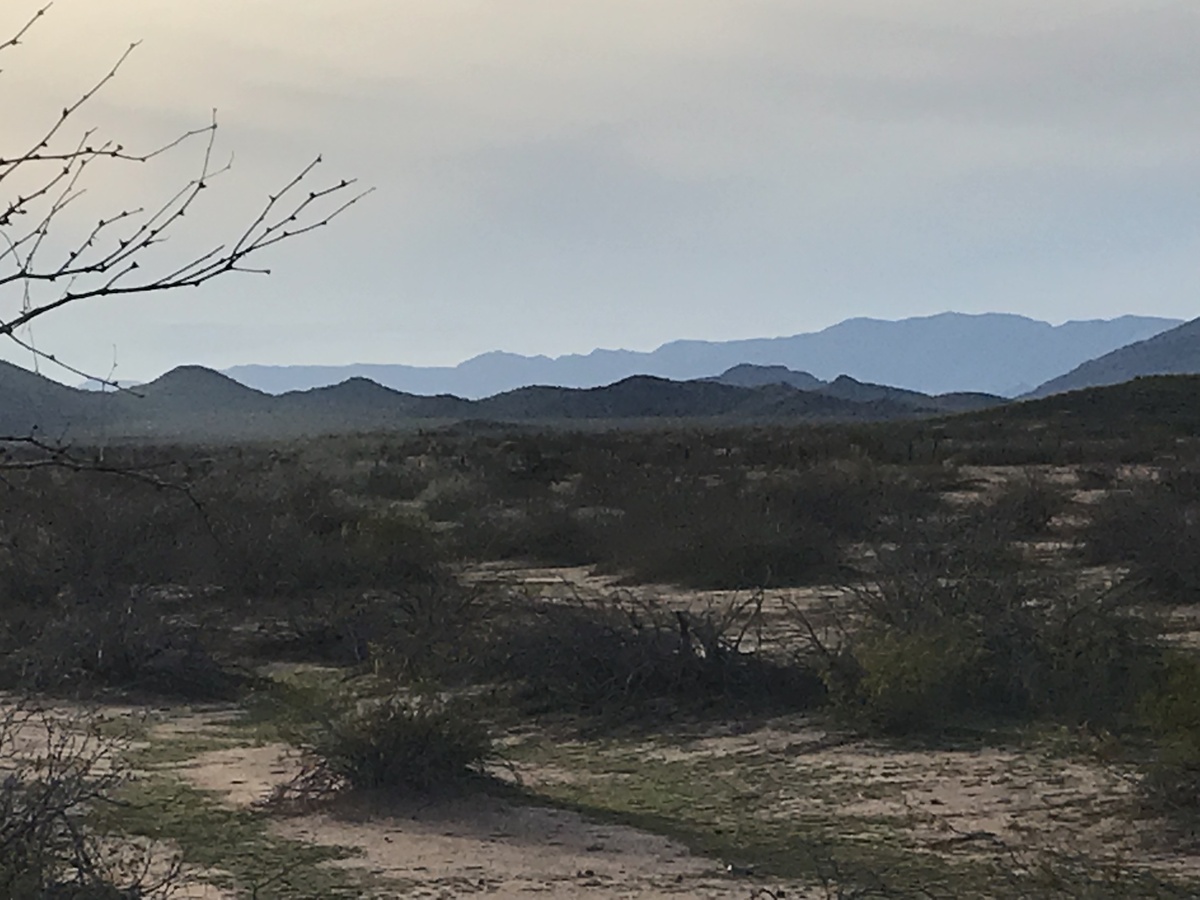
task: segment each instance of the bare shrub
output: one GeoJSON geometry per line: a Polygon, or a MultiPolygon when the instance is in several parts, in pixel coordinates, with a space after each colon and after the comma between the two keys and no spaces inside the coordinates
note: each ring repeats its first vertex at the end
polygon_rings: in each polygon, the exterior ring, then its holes
{"type": "Polygon", "coordinates": [[[60,598],[9,616],[0,626],[0,646],[5,651],[0,666],[0,677],[8,686],[59,693],[84,693],[104,688],[130,689],[191,699],[229,699],[237,693],[244,679],[221,666],[206,648],[197,629],[162,614],[149,597],[127,591],[123,594],[95,595],[84,598],[60,598]]]}
{"type": "Polygon", "coordinates": [[[1067,498],[1065,491],[1042,476],[1031,470],[1008,482],[992,500],[993,513],[1011,528],[1016,536],[1028,538],[1041,536],[1047,533],[1054,518],[1066,510],[1067,498]]]}
{"type": "Polygon", "coordinates": [[[699,713],[708,710],[800,709],[818,703],[823,690],[814,672],[792,660],[772,655],[762,644],[762,595],[739,598],[698,611],[671,610],[662,605],[619,595],[596,601],[541,601],[517,596],[495,609],[491,619],[473,635],[463,636],[469,642],[465,662],[475,681],[508,683],[516,686],[518,703],[530,712],[583,714],[629,719],[672,712],[699,713]]]}
{"type": "Polygon", "coordinates": [[[0,891],[6,897],[45,900],[68,898],[72,900],[129,900],[169,896],[179,873],[179,861],[158,847],[135,843],[119,836],[102,834],[91,827],[91,816],[98,808],[114,803],[130,775],[121,764],[121,742],[100,736],[95,720],[85,715],[63,717],[28,706],[9,706],[0,716],[0,863],[0,891]]]}

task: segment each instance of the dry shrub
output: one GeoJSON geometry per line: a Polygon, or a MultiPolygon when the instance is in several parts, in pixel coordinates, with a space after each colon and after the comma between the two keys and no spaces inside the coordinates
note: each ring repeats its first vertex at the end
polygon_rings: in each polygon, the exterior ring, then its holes
{"type": "Polygon", "coordinates": [[[122,595],[59,599],[8,617],[0,626],[0,645],[5,653],[0,664],[0,678],[7,686],[58,693],[86,693],[105,688],[129,689],[191,699],[229,699],[236,695],[244,678],[223,668],[207,650],[197,629],[174,617],[166,617],[150,597],[127,592],[122,595]]]}
{"type": "Polygon", "coordinates": [[[179,872],[178,860],[161,849],[94,831],[90,817],[99,807],[118,802],[118,793],[130,776],[121,763],[122,743],[100,735],[95,720],[85,714],[65,717],[18,704],[0,714],[0,872],[0,896],[33,900],[130,900],[170,896],[179,872]]]}
{"type": "Polygon", "coordinates": [[[1068,500],[1065,490],[1031,470],[1005,484],[992,501],[993,514],[1010,527],[1016,536],[1026,538],[1043,536],[1049,531],[1052,521],[1066,509],[1068,500]]]}
{"type": "Polygon", "coordinates": [[[1176,468],[1163,471],[1157,479],[1136,483],[1123,490],[1115,491],[1098,504],[1091,522],[1083,533],[1087,561],[1098,564],[1117,564],[1128,567],[1132,578],[1141,581],[1160,602],[1175,604],[1196,603],[1200,598],[1200,555],[1195,551],[1200,539],[1200,472],[1191,469],[1176,468]]]}
{"type": "Polygon", "coordinates": [[[761,595],[736,599],[700,611],[673,611],[660,604],[619,596],[598,600],[544,601],[516,594],[463,610],[465,620],[453,625],[447,619],[442,642],[430,641],[429,646],[445,648],[435,661],[405,659],[409,672],[436,673],[442,681],[454,684],[505,684],[513,687],[518,705],[528,712],[581,714],[629,720],[675,712],[786,709],[808,708],[818,702],[823,691],[814,671],[795,661],[770,654],[761,642],[761,595]]]}

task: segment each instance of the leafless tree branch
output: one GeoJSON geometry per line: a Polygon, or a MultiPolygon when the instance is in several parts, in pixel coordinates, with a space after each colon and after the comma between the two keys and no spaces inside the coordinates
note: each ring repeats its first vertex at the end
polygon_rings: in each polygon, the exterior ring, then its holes
{"type": "MultiPolygon", "coordinates": [[[[59,113],[30,146],[15,155],[0,154],[0,190],[19,181],[30,186],[0,201],[0,300],[6,288],[19,299],[19,308],[6,312],[0,306],[0,335],[17,343],[24,350],[69,372],[117,387],[106,379],[89,376],[18,334],[38,320],[74,303],[98,298],[164,292],[201,285],[231,272],[269,274],[269,269],[253,262],[267,248],[322,228],[371,192],[358,189],[356,179],[317,180],[322,158],[318,155],[274,193],[269,193],[259,212],[233,239],[169,262],[148,252],[169,239],[199,202],[201,193],[233,163],[214,164],[217,121],[215,110],[209,124],[183,133],[150,150],[138,153],[113,140],[98,140],[95,129],[84,130],[77,140],[67,143],[65,132],[78,113],[116,78],[139,44],[131,44],[120,54],[113,66],[59,113]],[[55,250],[51,241],[66,213],[86,193],[86,183],[101,164],[143,164],[197,140],[204,141],[196,174],[163,202],[149,207],[132,205],[102,217],[83,237],[55,250]]],[[[51,7],[51,3],[40,8],[10,39],[0,42],[0,53],[18,46],[51,7]]]]}

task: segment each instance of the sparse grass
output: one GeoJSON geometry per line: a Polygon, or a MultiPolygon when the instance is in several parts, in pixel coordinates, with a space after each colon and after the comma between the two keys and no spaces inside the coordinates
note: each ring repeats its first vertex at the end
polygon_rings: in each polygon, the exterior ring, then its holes
{"type": "Polygon", "coordinates": [[[320,846],[274,836],[269,831],[270,817],[260,811],[231,809],[208,794],[164,775],[145,778],[129,786],[121,796],[122,804],[103,808],[96,820],[96,827],[114,833],[143,836],[176,845],[183,861],[213,883],[236,892],[238,897],[259,900],[298,900],[302,898],[359,899],[369,895],[372,884],[366,874],[328,863],[354,858],[355,852],[347,848],[320,846]]]}
{"type": "Polygon", "coordinates": [[[696,853],[754,869],[758,875],[827,885],[831,897],[926,898],[1073,898],[1181,898],[1191,896],[1195,885],[1174,883],[1125,866],[1084,861],[1069,851],[1031,854],[999,847],[980,855],[967,852],[953,858],[913,847],[906,820],[840,814],[841,802],[863,797],[859,787],[833,784],[819,767],[767,752],[743,752],[734,756],[657,752],[683,749],[666,740],[658,749],[641,741],[569,742],[533,738],[512,751],[516,759],[534,767],[547,765],[574,773],[571,779],[554,779],[525,788],[533,800],[550,799],[586,815],[674,837],[696,853]]]}

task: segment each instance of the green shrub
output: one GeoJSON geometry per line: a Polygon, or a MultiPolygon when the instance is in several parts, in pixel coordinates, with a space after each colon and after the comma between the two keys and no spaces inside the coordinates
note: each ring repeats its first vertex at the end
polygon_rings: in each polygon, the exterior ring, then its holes
{"type": "Polygon", "coordinates": [[[460,785],[482,774],[486,763],[496,755],[489,730],[467,706],[429,697],[392,698],[345,699],[319,704],[315,720],[299,728],[293,736],[313,763],[307,777],[322,784],[325,789],[394,790],[424,793],[460,785]]]}
{"type": "Polygon", "coordinates": [[[976,668],[984,655],[977,636],[945,627],[939,631],[909,633],[881,631],[856,636],[852,645],[852,657],[833,664],[825,676],[839,712],[861,727],[893,734],[902,734],[946,727],[971,706],[976,668]],[[845,680],[846,665],[852,665],[855,671],[852,679],[845,680]]]}
{"type": "Polygon", "coordinates": [[[1143,795],[1154,809],[1188,820],[1193,830],[1200,831],[1200,823],[1194,819],[1200,811],[1200,660],[1192,653],[1173,651],[1164,658],[1157,685],[1142,698],[1142,712],[1158,743],[1157,757],[1142,782],[1143,795]]]}

